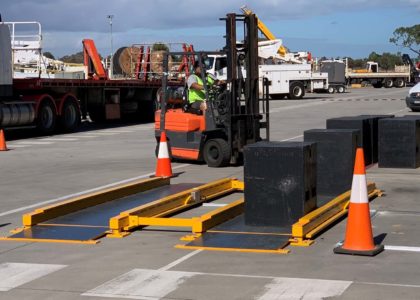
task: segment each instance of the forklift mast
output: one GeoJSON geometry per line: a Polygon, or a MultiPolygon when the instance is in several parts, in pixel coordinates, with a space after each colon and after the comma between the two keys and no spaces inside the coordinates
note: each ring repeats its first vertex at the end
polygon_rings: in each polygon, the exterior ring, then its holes
{"type": "MultiPolygon", "coordinates": [[[[247,145],[260,141],[264,138],[269,141],[269,113],[268,80],[262,80],[263,91],[261,100],[259,91],[260,85],[258,59],[258,20],[254,14],[246,15],[239,15],[232,13],[221,19],[226,22],[226,44],[222,51],[216,52],[199,51],[195,52],[169,52],[164,55],[162,84],[163,98],[160,103],[161,109],[157,113],[155,124],[157,141],[162,131],[166,129],[174,158],[204,159],[209,166],[224,166],[228,159],[233,164],[241,161],[243,149],[247,145]],[[174,74],[167,68],[170,55],[179,56],[195,57],[201,68],[201,77],[203,84],[208,108],[203,116],[197,116],[194,112],[188,111],[183,108],[184,114],[169,105],[169,92],[170,86],[167,80],[174,74]],[[205,60],[209,55],[226,57],[227,78],[226,82],[218,85],[208,85],[207,80],[205,60]],[[185,129],[177,129],[179,122],[183,124],[185,129]],[[266,131],[265,136],[261,136],[261,131],[264,127],[266,131]],[[166,127],[167,116],[170,121],[166,127]],[[214,158],[214,162],[208,162],[214,158]]],[[[188,94],[185,86],[184,95],[188,94]]]]}
{"type": "MultiPolygon", "coordinates": [[[[265,107],[266,118],[266,122],[261,122],[262,118],[260,111],[259,86],[258,51],[258,21],[255,14],[245,15],[228,14],[224,20],[226,21],[226,46],[224,50],[227,55],[227,72],[228,84],[230,84],[230,99],[229,120],[227,128],[228,139],[232,146],[233,150],[241,152],[244,146],[261,140],[260,129],[265,127],[267,130],[266,138],[268,139],[268,107],[265,107]],[[238,43],[237,22],[243,22],[243,43],[238,43]],[[246,71],[242,75],[242,69],[246,71]]],[[[268,106],[268,101],[264,104],[268,106]]]]}

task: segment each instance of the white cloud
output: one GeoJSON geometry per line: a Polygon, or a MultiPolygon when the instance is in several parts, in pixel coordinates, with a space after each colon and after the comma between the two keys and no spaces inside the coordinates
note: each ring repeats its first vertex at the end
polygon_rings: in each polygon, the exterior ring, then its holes
{"type": "MultiPolygon", "coordinates": [[[[117,0],[11,0],[2,0],[0,6],[6,6],[1,8],[4,20],[19,20],[28,19],[41,21],[47,30],[72,31],[107,32],[108,28],[106,17],[109,13],[115,15],[115,29],[119,31],[126,31],[133,28],[154,29],[182,28],[215,26],[219,24],[218,18],[229,12],[238,12],[244,0],[215,0],[211,1],[181,0],[174,1],[168,0],[117,0]]],[[[303,17],[326,14],[342,10],[365,10],[370,8],[400,5],[412,7],[420,12],[420,0],[414,0],[327,0],[263,0],[258,1],[249,1],[249,7],[266,20],[294,19],[303,17]]]]}

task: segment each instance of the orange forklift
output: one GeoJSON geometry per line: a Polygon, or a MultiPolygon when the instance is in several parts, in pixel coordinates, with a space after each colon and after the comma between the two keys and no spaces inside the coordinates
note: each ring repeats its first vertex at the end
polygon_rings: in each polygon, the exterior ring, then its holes
{"type": "Polygon", "coordinates": [[[244,146],[263,140],[269,140],[269,111],[268,90],[269,82],[262,80],[262,99],[259,92],[260,84],[258,73],[258,34],[257,19],[254,14],[246,15],[228,14],[225,18],[220,19],[226,21],[226,45],[221,52],[211,52],[167,53],[163,61],[164,75],[162,81],[162,95],[160,103],[160,109],[155,112],[155,133],[158,149],[161,132],[165,130],[168,140],[170,159],[200,161],[205,161],[209,167],[218,167],[241,163],[244,146]],[[167,85],[170,72],[168,65],[170,55],[182,55],[193,56],[198,62],[202,70],[206,70],[205,62],[209,55],[224,55],[227,60],[227,78],[226,83],[220,86],[209,86],[205,80],[206,74],[202,71],[202,79],[206,96],[207,108],[203,115],[190,110],[186,96],[188,94],[186,85],[183,90],[184,100],[182,104],[174,104],[171,100],[171,87],[167,85]],[[240,42],[236,39],[239,34],[244,40],[240,42]],[[261,136],[264,128],[265,134],[261,136]]]}

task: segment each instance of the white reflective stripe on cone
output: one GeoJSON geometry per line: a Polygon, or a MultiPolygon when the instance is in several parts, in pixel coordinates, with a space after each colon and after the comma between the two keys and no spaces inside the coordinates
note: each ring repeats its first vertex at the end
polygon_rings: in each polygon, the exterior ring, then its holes
{"type": "Polygon", "coordinates": [[[160,142],[159,149],[158,158],[169,158],[169,156],[167,142],[160,142]]]}
{"type": "Polygon", "coordinates": [[[368,203],[367,187],[366,176],[364,175],[360,175],[354,174],[353,177],[352,185],[350,202],[353,203],[368,203]]]}

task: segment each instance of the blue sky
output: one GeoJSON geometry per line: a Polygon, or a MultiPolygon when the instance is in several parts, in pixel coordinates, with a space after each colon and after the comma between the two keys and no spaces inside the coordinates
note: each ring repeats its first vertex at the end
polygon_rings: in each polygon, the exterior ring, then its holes
{"type": "MultiPolygon", "coordinates": [[[[172,1],[168,0],[141,1],[137,0],[71,0],[1,0],[0,11],[5,21],[24,21],[35,20],[43,23],[44,43],[44,51],[50,51],[57,56],[73,53],[81,50],[81,39],[93,37],[101,54],[110,53],[109,25],[106,18],[107,14],[114,14],[114,48],[139,43],[152,43],[156,41],[185,42],[193,43],[196,49],[213,50],[223,47],[224,24],[217,19],[229,12],[238,12],[244,1],[236,0],[223,1],[217,0],[198,6],[197,1],[189,0],[172,1]]],[[[277,37],[282,38],[285,45],[294,51],[310,51],[316,56],[336,57],[341,56],[364,57],[373,51],[380,52],[405,52],[404,49],[394,46],[387,41],[396,27],[418,25],[420,18],[420,0],[304,0],[287,1],[283,0],[260,0],[247,3],[266,24],[277,37]]]]}

